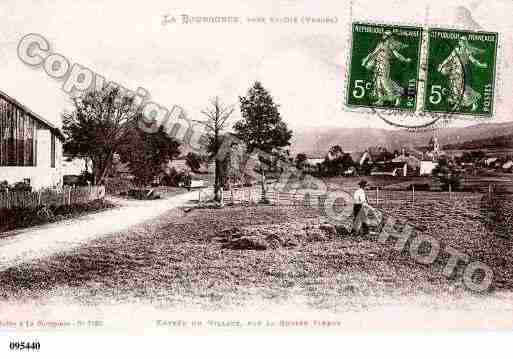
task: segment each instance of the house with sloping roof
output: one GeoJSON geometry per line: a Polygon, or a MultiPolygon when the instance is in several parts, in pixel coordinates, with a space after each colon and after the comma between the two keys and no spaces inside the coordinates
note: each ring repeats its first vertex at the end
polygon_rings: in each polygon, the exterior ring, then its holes
{"type": "Polygon", "coordinates": [[[408,167],[415,171],[416,171],[420,168],[421,164],[421,160],[420,160],[415,156],[402,154],[398,156],[391,160],[391,162],[396,163],[405,163],[409,166],[408,167]]]}
{"type": "Polygon", "coordinates": [[[61,131],[51,123],[29,109],[13,98],[0,91],[0,181],[6,181],[12,183],[24,181],[30,184],[33,189],[62,185],[62,149],[65,138],[61,131]]]}
{"type": "Polygon", "coordinates": [[[427,176],[431,175],[433,171],[436,167],[438,164],[438,162],[434,161],[424,160],[420,162],[420,166],[419,173],[421,176],[427,176]]]}

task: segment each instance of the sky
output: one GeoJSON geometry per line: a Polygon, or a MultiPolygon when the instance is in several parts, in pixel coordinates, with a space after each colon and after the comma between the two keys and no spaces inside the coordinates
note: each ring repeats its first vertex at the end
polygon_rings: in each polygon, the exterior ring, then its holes
{"type": "MultiPolygon", "coordinates": [[[[500,32],[501,46],[499,50],[495,122],[510,121],[513,108],[509,95],[513,92],[512,62],[513,54],[512,1],[417,0],[413,1],[388,0],[318,1],[271,0],[249,1],[158,1],[36,0],[2,0],[0,7],[1,22],[0,27],[0,89],[21,102],[57,126],[61,125],[61,112],[70,106],[67,96],[62,90],[62,81],[50,78],[42,68],[31,68],[18,60],[16,48],[21,38],[28,33],[40,33],[50,42],[52,51],[62,54],[71,62],[87,66],[106,78],[134,90],[140,86],[149,91],[152,100],[169,108],[179,104],[192,119],[202,119],[201,111],[213,96],[218,96],[225,104],[237,106],[239,96],[243,96],[255,81],[261,81],[279,105],[282,117],[293,130],[328,127],[364,127],[391,128],[374,115],[345,111],[343,101],[351,22],[365,20],[383,23],[407,23],[427,26],[450,25],[500,32]],[[265,24],[247,23],[246,17],[329,17],[337,23],[309,24],[265,24]],[[241,24],[182,24],[181,14],[193,16],[239,16],[241,24]],[[177,23],[162,25],[165,14],[177,18],[177,23]]],[[[455,121],[456,126],[471,124],[475,121],[455,121]]],[[[238,109],[231,118],[234,123],[241,117],[238,109]]]]}

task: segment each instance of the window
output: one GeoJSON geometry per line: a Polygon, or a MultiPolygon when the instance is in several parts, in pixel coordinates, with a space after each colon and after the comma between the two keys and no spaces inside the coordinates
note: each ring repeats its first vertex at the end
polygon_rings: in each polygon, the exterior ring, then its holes
{"type": "Polygon", "coordinates": [[[36,166],[36,144],[37,125],[35,120],[24,112],[9,102],[0,98],[0,166],[36,166]]]}
{"type": "Polygon", "coordinates": [[[51,168],[55,168],[56,159],[55,142],[55,136],[52,132],[51,137],[51,168]]]}

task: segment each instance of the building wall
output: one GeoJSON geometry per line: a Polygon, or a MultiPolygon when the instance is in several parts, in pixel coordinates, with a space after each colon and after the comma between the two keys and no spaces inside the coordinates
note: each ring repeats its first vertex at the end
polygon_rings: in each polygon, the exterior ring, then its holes
{"type": "Polygon", "coordinates": [[[420,175],[431,175],[433,170],[437,165],[439,163],[432,161],[421,161],[420,166],[420,175]]]}
{"type": "Polygon", "coordinates": [[[55,151],[56,155],[55,162],[55,168],[51,168],[51,132],[49,128],[42,126],[38,126],[37,133],[37,165],[24,167],[6,166],[0,167],[0,181],[6,180],[11,184],[29,178],[33,189],[39,189],[45,187],[50,187],[62,185],[62,142],[57,136],[55,139],[55,151]]]}

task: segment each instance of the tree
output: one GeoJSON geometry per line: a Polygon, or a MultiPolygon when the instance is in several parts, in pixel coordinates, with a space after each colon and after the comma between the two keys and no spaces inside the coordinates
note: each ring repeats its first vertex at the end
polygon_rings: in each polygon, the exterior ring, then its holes
{"type": "Polygon", "coordinates": [[[189,152],[186,156],[185,158],[186,164],[193,172],[198,172],[204,160],[202,156],[198,154],[193,152],[189,152]]]}
{"type": "Polygon", "coordinates": [[[238,136],[243,140],[247,147],[248,152],[252,153],[255,148],[270,154],[273,150],[289,146],[292,135],[292,131],[288,129],[286,123],[282,121],[278,108],[268,91],[261,86],[260,82],[256,82],[245,97],[240,97],[242,119],[235,124],[235,130],[238,136]]]}
{"type": "Polygon", "coordinates": [[[356,164],[355,163],[353,159],[349,153],[344,153],[341,159],[342,165],[345,171],[351,167],[355,167],[356,164]]]}
{"type": "Polygon", "coordinates": [[[304,166],[307,161],[307,158],[306,154],[302,153],[298,153],[295,160],[295,164],[298,169],[303,169],[304,166]]]}
{"type": "Polygon", "coordinates": [[[341,146],[339,145],[335,145],[330,148],[329,152],[328,152],[331,159],[335,159],[342,156],[344,153],[341,146]]]}
{"type": "MultiPolygon", "coordinates": [[[[259,160],[261,161],[260,172],[265,179],[265,168],[270,166],[268,162],[273,163],[271,156],[277,156],[282,148],[290,145],[290,140],[292,136],[292,132],[281,118],[277,104],[275,104],[269,92],[257,81],[249,90],[245,97],[239,97],[240,103],[242,119],[237,122],[234,127],[237,136],[245,143],[248,153],[258,150],[266,154],[265,156],[260,156],[259,160]]],[[[265,195],[265,180],[262,180],[263,199],[266,200],[265,195]]]]}
{"type": "Polygon", "coordinates": [[[343,174],[347,170],[351,167],[356,166],[350,154],[348,153],[344,153],[340,145],[334,145],[329,149],[328,153],[325,157],[323,164],[324,169],[326,175],[331,176],[338,176],[343,174]]]}
{"type": "Polygon", "coordinates": [[[369,158],[366,158],[362,164],[360,165],[360,169],[359,173],[360,173],[367,176],[371,174],[372,170],[372,164],[369,158]]]}
{"type": "Polygon", "coordinates": [[[94,184],[101,184],[112,166],[115,153],[127,140],[126,134],[128,129],[126,124],[134,120],[138,114],[133,105],[133,98],[120,94],[119,89],[106,87],[101,90],[89,91],[80,98],[71,98],[74,108],[72,112],[63,116],[63,130],[67,138],[64,147],[64,151],[74,157],[85,157],[91,161],[94,184]]]}
{"type": "Polygon", "coordinates": [[[159,175],[163,173],[163,166],[175,158],[180,154],[180,142],[168,135],[161,125],[156,133],[148,133],[142,130],[134,123],[128,125],[129,129],[126,136],[128,141],[121,146],[118,151],[120,156],[121,162],[127,163],[131,173],[135,178],[136,183],[140,186],[144,186],[148,185],[159,175]]]}
{"type": "Polygon", "coordinates": [[[210,106],[200,112],[206,117],[206,121],[197,121],[205,126],[207,133],[208,140],[207,149],[210,159],[215,158],[214,201],[220,201],[220,191],[223,181],[222,177],[224,172],[222,166],[224,161],[217,155],[221,147],[223,138],[223,132],[227,129],[228,121],[234,110],[233,107],[226,106],[221,103],[218,97],[216,97],[210,101],[210,106]]]}

